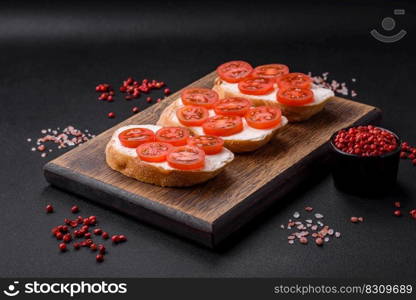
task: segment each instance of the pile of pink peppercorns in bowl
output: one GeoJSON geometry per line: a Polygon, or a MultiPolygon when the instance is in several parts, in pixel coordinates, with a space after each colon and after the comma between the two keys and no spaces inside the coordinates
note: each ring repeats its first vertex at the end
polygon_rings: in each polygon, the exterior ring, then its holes
{"type": "Polygon", "coordinates": [[[345,128],[337,132],[331,137],[330,144],[334,160],[332,167],[332,173],[335,185],[341,190],[361,194],[377,194],[385,192],[396,185],[401,147],[401,142],[398,136],[394,133],[386,129],[376,126],[370,125],[345,128]]]}

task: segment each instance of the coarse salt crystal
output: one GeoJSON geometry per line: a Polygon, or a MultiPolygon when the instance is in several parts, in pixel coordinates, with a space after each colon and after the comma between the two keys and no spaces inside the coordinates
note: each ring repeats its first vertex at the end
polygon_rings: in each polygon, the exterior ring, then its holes
{"type": "Polygon", "coordinates": [[[339,232],[335,232],[335,237],[339,238],[341,235],[341,233],[339,232]]]}
{"type": "Polygon", "coordinates": [[[300,213],[296,211],[293,215],[294,219],[295,217],[296,219],[300,217],[300,213]]]}
{"type": "Polygon", "coordinates": [[[320,219],[324,217],[322,214],[318,213],[317,212],[314,216],[316,217],[314,218],[320,219]]]}

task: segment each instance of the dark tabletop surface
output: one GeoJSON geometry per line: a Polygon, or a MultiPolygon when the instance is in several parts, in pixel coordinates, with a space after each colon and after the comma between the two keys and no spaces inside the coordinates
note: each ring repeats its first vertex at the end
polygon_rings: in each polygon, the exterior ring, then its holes
{"type": "Polygon", "coordinates": [[[118,97],[112,104],[96,101],[95,84],[106,81],[116,87],[128,76],[164,80],[174,92],[210,72],[220,63],[234,59],[244,59],[255,65],[273,62],[284,62],[294,70],[319,74],[330,71],[330,78],[345,82],[359,93],[355,100],[383,108],[383,125],[397,133],[404,139],[416,144],[415,99],[415,7],[409,2],[381,3],[356,1],[335,5],[324,2],[301,2],[270,5],[256,1],[249,5],[216,3],[198,4],[169,3],[157,5],[81,3],[61,5],[45,2],[29,5],[3,4],[0,10],[0,134],[1,138],[0,175],[0,276],[85,277],[326,277],[370,278],[387,277],[415,278],[416,221],[407,217],[393,217],[393,201],[401,201],[405,212],[416,207],[416,169],[407,161],[401,162],[397,190],[374,199],[347,195],[336,190],[329,175],[313,178],[248,226],[219,251],[210,250],[91,203],[87,200],[49,186],[42,174],[42,165],[65,152],[56,150],[45,158],[29,149],[33,146],[25,139],[38,137],[41,129],[72,125],[98,134],[131,115],[130,110],[134,104],[142,109],[149,106],[142,98],[128,102],[118,97]],[[105,263],[97,264],[92,253],[82,252],[59,253],[56,240],[50,236],[50,228],[70,215],[69,208],[75,204],[80,206],[84,215],[96,215],[102,227],[111,233],[124,233],[129,239],[126,244],[115,247],[108,245],[109,254],[105,263]],[[300,210],[308,204],[326,216],[324,221],[343,233],[342,238],[331,242],[321,248],[311,245],[287,245],[287,232],[279,228],[296,210],[300,210]],[[402,28],[408,32],[404,39],[396,43],[384,44],[372,38],[368,32],[374,28],[385,34],[380,23],[388,15],[396,19],[395,33],[402,28]],[[348,220],[351,215],[365,216],[365,223],[351,224],[348,220]],[[52,203],[57,211],[49,216],[44,213],[46,203],[52,203]],[[395,8],[406,8],[405,16],[392,16],[395,8]],[[108,119],[106,115],[110,110],[117,113],[116,119],[108,119]]]}

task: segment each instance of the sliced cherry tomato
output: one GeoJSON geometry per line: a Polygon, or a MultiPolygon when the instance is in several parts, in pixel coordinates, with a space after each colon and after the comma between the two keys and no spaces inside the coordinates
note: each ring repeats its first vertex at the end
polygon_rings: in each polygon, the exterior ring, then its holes
{"type": "Polygon", "coordinates": [[[289,73],[287,74],[282,76],[278,78],[277,79],[277,83],[280,89],[282,89],[290,87],[307,88],[311,88],[312,84],[312,80],[311,77],[305,74],[301,73],[289,73]]]}
{"type": "Polygon", "coordinates": [[[244,94],[253,95],[261,95],[268,94],[273,91],[274,87],[273,88],[274,79],[270,78],[252,77],[244,79],[238,83],[239,90],[244,94]]]}
{"type": "Polygon", "coordinates": [[[135,148],[144,143],[151,142],[155,141],[155,136],[154,132],[146,128],[131,128],[121,132],[118,136],[120,141],[123,146],[130,148],[135,148]]]}
{"type": "Polygon", "coordinates": [[[214,107],[214,110],[216,114],[223,115],[233,115],[244,116],[252,105],[252,103],[249,99],[238,97],[232,97],[223,99],[217,101],[214,107]]]}
{"type": "Polygon", "coordinates": [[[281,76],[289,73],[289,69],[286,65],[280,64],[268,64],[266,65],[262,65],[255,68],[254,69],[252,75],[254,77],[271,78],[275,79],[281,76]]]}
{"type": "Polygon", "coordinates": [[[200,88],[187,88],[189,89],[185,89],[181,94],[181,96],[182,102],[186,105],[193,105],[200,106],[204,107],[208,109],[212,108],[214,104],[219,98],[218,94],[214,91],[210,89],[200,88]]]}
{"type": "Polygon", "coordinates": [[[196,136],[188,138],[188,144],[192,146],[195,146],[201,149],[208,155],[216,154],[222,151],[224,141],[222,138],[215,136],[207,135],[204,135],[200,136],[196,136]]]}
{"type": "Polygon", "coordinates": [[[230,83],[236,83],[250,75],[253,69],[251,65],[248,63],[244,61],[231,61],[221,65],[217,68],[217,72],[220,78],[230,83]]]}
{"type": "Polygon", "coordinates": [[[291,106],[302,106],[306,104],[311,103],[314,101],[314,97],[313,93],[310,89],[291,87],[292,88],[280,89],[277,95],[277,101],[283,104],[291,106]]]}
{"type": "Polygon", "coordinates": [[[186,145],[187,141],[187,139],[189,136],[189,131],[187,128],[179,127],[166,127],[159,129],[156,133],[156,141],[173,144],[171,145],[176,146],[181,146],[186,145]]]}
{"type": "Polygon", "coordinates": [[[177,117],[181,123],[185,126],[199,126],[206,121],[209,116],[208,110],[206,108],[197,106],[185,106],[183,107],[178,109],[176,112],[177,117]]]}
{"type": "Polygon", "coordinates": [[[251,127],[258,129],[266,129],[275,127],[281,123],[281,110],[278,108],[267,106],[258,106],[260,107],[251,108],[247,114],[246,117],[247,124],[251,127]]]}
{"type": "Polygon", "coordinates": [[[168,143],[158,142],[152,142],[150,143],[146,143],[142,144],[138,147],[136,149],[137,154],[141,160],[149,162],[161,162],[165,161],[169,152],[173,147],[172,145],[168,143]]]}
{"type": "Polygon", "coordinates": [[[218,115],[211,117],[202,125],[204,133],[208,135],[221,136],[227,136],[235,134],[241,132],[243,129],[243,125],[241,117],[237,116],[229,116],[218,115]]]}
{"type": "Polygon", "coordinates": [[[177,169],[184,170],[196,170],[204,168],[205,162],[205,152],[197,147],[187,145],[189,146],[174,147],[169,153],[167,157],[168,164],[172,167],[177,169]]]}

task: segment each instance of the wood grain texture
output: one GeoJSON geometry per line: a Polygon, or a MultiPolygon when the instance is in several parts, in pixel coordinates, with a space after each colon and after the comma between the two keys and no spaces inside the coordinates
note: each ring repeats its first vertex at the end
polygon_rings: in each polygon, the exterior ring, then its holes
{"type": "MultiPolygon", "coordinates": [[[[381,115],[380,110],[371,106],[336,97],[328,103],[323,111],[306,122],[288,125],[266,146],[252,153],[237,155],[235,160],[217,177],[205,183],[187,188],[164,188],[136,181],[112,170],[105,163],[104,149],[112,134],[117,128],[130,124],[154,124],[165,107],[178,97],[180,91],[158,104],[154,105],[101,134],[92,140],[76,148],[48,163],[45,167],[45,176],[52,184],[70,191],[77,193],[161,227],[191,238],[209,246],[215,246],[249,220],[313,173],[313,169],[321,166],[327,157],[326,142],[335,131],[354,124],[363,124],[377,121],[381,115]],[[265,196],[274,194],[265,201],[265,196]]],[[[215,77],[214,72],[189,85],[211,88],[215,77]]]]}

